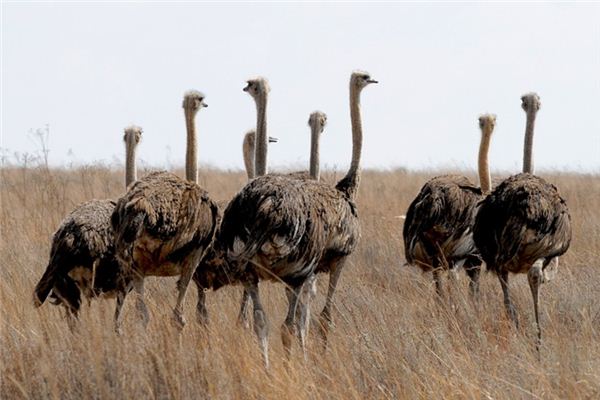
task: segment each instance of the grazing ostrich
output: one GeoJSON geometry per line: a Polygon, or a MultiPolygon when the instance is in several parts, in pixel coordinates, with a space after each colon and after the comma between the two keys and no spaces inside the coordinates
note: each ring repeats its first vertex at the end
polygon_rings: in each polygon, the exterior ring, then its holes
{"type": "MultiPolygon", "coordinates": [[[[217,226],[218,212],[217,205],[209,198],[208,193],[197,184],[196,131],[194,117],[201,108],[207,106],[204,102],[204,95],[196,91],[190,91],[185,94],[183,105],[185,111],[187,134],[186,169],[186,180],[164,171],[150,174],[135,183],[126,195],[119,199],[112,215],[112,226],[115,233],[117,257],[122,267],[123,277],[117,299],[117,305],[115,313],[115,326],[118,332],[121,324],[120,317],[123,304],[131,284],[142,298],[143,294],[143,281],[146,276],[179,276],[177,301],[174,310],[174,317],[179,327],[184,327],[183,303],[189,282],[198,263],[211,243],[217,226]]],[[[147,322],[146,310],[141,309],[145,322],[147,322]]]]}
{"type": "MultiPolygon", "coordinates": [[[[304,171],[294,172],[286,175],[300,179],[312,179],[319,180],[320,175],[319,170],[319,140],[327,121],[327,117],[325,113],[319,111],[315,111],[309,115],[308,125],[311,129],[311,147],[309,171],[304,171]]],[[[197,319],[200,324],[205,325],[207,321],[207,311],[205,307],[205,301],[203,292],[205,285],[203,276],[208,270],[203,263],[206,263],[217,256],[213,249],[210,249],[205,259],[196,269],[193,278],[198,290],[197,319]]],[[[242,148],[243,158],[248,180],[255,179],[255,130],[250,130],[244,137],[242,148]]],[[[248,319],[248,312],[251,299],[248,291],[244,289],[238,319],[238,323],[249,328],[248,319]]],[[[279,140],[268,135],[268,142],[273,143],[279,140]]]]}
{"type": "MultiPolygon", "coordinates": [[[[369,84],[377,82],[364,72],[354,72],[350,80],[350,90],[353,148],[351,165],[347,174],[335,187],[310,179],[298,179],[284,175],[268,175],[260,176],[248,183],[234,198],[225,210],[215,244],[215,252],[221,252],[224,257],[213,257],[207,261],[202,276],[204,286],[216,289],[224,285],[241,282],[249,293],[253,303],[254,313],[254,330],[258,337],[265,366],[269,365],[266,315],[260,300],[258,285],[259,280],[283,281],[287,286],[288,313],[282,328],[282,340],[286,353],[290,355],[292,334],[297,333],[305,356],[305,338],[310,296],[305,303],[300,301],[301,293],[317,272],[330,272],[330,280],[325,306],[321,315],[324,340],[331,323],[331,308],[334,291],[345,261],[357,246],[360,234],[360,228],[355,200],[360,178],[360,161],[362,142],[362,133],[359,98],[362,89],[369,84]]],[[[249,81],[245,90],[255,98],[260,117],[264,119],[266,100],[266,82],[261,78],[249,81]]],[[[257,135],[257,171],[265,171],[266,153],[266,132],[263,124],[258,124],[257,135]]]]}
{"type": "MultiPolygon", "coordinates": [[[[320,111],[315,111],[309,115],[308,125],[311,129],[311,146],[309,167],[309,171],[300,171],[287,174],[287,176],[299,179],[313,179],[318,181],[320,178],[320,136],[323,132],[327,122],[327,115],[320,111]]],[[[238,322],[245,327],[249,327],[248,318],[249,303],[251,299],[248,291],[244,290],[239,314],[238,318],[238,322]]],[[[316,280],[312,279],[307,288],[309,295],[316,292],[316,280]]],[[[247,171],[249,166],[245,152],[244,155],[247,171]]],[[[254,178],[249,173],[249,179],[254,178]]],[[[271,136],[268,141],[271,141],[271,136]]]]}
{"type": "MultiPolygon", "coordinates": [[[[50,293],[53,304],[61,304],[66,308],[69,324],[77,317],[81,304],[81,293],[88,299],[101,295],[107,298],[114,294],[119,267],[114,254],[114,242],[110,219],[116,203],[111,200],[91,200],[78,206],[64,219],[53,237],[49,263],[34,292],[34,303],[36,307],[41,306],[50,293]]],[[[125,127],[124,141],[126,146],[126,187],[136,180],[135,150],[141,138],[142,130],[136,126],[125,127]]]]}
{"type": "Polygon", "coordinates": [[[527,273],[530,287],[532,293],[537,330],[537,341],[536,346],[538,350],[541,343],[541,333],[538,308],[538,293],[540,284],[549,280],[549,270],[556,266],[558,258],[568,250],[572,236],[570,216],[566,203],[554,185],[548,183],[542,178],[533,175],[532,150],[534,123],[536,115],[540,107],[540,100],[537,94],[531,93],[522,96],[522,107],[527,115],[523,169],[523,173],[512,176],[505,180],[483,201],[475,218],[474,231],[474,240],[488,269],[497,274],[502,288],[505,306],[508,314],[518,328],[518,318],[509,294],[508,277],[509,273],[527,273]]]}
{"type": "MultiPolygon", "coordinates": [[[[254,179],[255,175],[254,171],[255,171],[254,161],[255,157],[255,131],[251,130],[246,133],[243,140],[242,149],[243,159],[248,180],[254,179]]],[[[201,262],[194,272],[193,279],[197,287],[198,293],[197,319],[200,324],[205,325],[207,321],[207,316],[204,304],[204,288],[202,283],[203,263],[201,262]]],[[[245,325],[247,320],[247,306],[250,299],[249,294],[244,290],[240,312],[239,321],[245,325]]],[[[268,139],[269,143],[276,143],[279,139],[269,136],[268,139]]],[[[209,248],[206,258],[214,257],[214,252],[209,248]]]]}
{"type": "Polygon", "coordinates": [[[463,176],[451,175],[438,176],[427,182],[410,205],[406,214],[403,231],[406,262],[420,267],[424,272],[432,271],[438,295],[442,294],[440,270],[446,268],[453,268],[463,265],[470,279],[471,295],[477,295],[479,288],[479,280],[481,260],[472,238],[472,226],[478,202],[490,192],[491,182],[488,161],[489,146],[496,119],[495,115],[486,114],[480,117],[481,138],[479,151],[478,170],[481,188],[476,187],[469,179],[463,176]]]}

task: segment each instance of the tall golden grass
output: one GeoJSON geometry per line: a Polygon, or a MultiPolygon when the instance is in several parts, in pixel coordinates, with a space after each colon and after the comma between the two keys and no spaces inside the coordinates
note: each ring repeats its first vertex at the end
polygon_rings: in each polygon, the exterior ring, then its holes
{"type": "MultiPolygon", "coordinates": [[[[142,329],[131,301],[125,304],[123,334],[120,338],[113,331],[114,300],[96,300],[83,307],[77,330],[71,333],[60,308],[47,304],[36,310],[32,304],[32,290],[46,266],[52,234],[64,216],[80,202],[93,198],[116,198],[123,193],[123,172],[98,165],[68,170],[12,166],[0,170],[0,307],[1,351],[0,398],[297,398],[301,399],[434,398],[600,398],[600,222],[600,174],[541,173],[559,187],[572,212],[574,236],[570,251],[562,258],[557,278],[541,289],[541,322],[544,335],[540,362],[537,358],[531,297],[525,276],[511,276],[511,283],[522,326],[517,331],[505,316],[498,281],[492,274],[483,274],[480,300],[471,302],[464,273],[454,286],[445,280],[445,288],[451,292],[443,303],[436,300],[431,277],[404,265],[401,216],[424,182],[439,171],[424,172],[388,171],[364,171],[358,201],[363,230],[361,244],[344,271],[336,297],[335,322],[328,349],[323,352],[314,336],[309,339],[309,358],[305,362],[296,344],[290,364],[286,363],[279,336],[287,302],[280,284],[261,284],[270,325],[271,369],[265,372],[253,332],[235,324],[241,292],[238,286],[207,293],[211,327],[204,333],[195,322],[194,309],[196,295],[192,284],[185,304],[188,324],[180,335],[170,322],[175,296],[175,279],[148,279],[147,299],[152,319],[146,330],[142,329]]],[[[202,169],[201,182],[216,200],[226,201],[245,184],[244,173],[202,169]]],[[[312,308],[314,316],[323,306],[325,277],[319,279],[319,293],[312,308]]],[[[328,172],[324,179],[334,181],[335,173],[328,172]]]]}

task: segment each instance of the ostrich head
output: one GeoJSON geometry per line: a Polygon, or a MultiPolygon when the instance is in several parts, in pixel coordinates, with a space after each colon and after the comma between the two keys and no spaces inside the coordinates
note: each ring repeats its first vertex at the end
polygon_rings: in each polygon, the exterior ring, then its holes
{"type": "Polygon", "coordinates": [[[125,143],[131,143],[136,145],[140,142],[142,135],[142,128],[138,126],[134,125],[130,125],[124,129],[124,135],[123,139],[125,143]]]}
{"type": "Polygon", "coordinates": [[[362,71],[356,71],[352,73],[350,83],[351,81],[351,86],[361,90],[368,85],[374,83],[378,83],[378,80],[372,79],[369,73],[362,71]]]}
{"type": "Polygon", "coordinates": [[[308,121],[308,125],[311,127],[316,127],[318,132],[322,133],[327,122],[327,116],[325,113],[318,111],[314,111],[316,112],[311,113],[308,121]]]}
{"type": "MultiPolygon", "coordinates": [[[[255,144],[255,130],[250,130],[245,134],[243,142],[245,146],[249,146],[250,148],[254,148],[255,144]]],[[[278,142],[278,138],[274,137],[268,136],[268,139],[269,143],[274,143],[278,142]]]]}
{"type": "Polygon", "coordinates": [[[184,95],[183,105],[182,105],[184,109],[189,110],[195,113],[202,107],[209,107],[204,101],[204,97],[205,98],[204,94],[198,91],[194,90],[188,90],[184,95]]]}
{"type": "Polygon", "coordinates": [[[227,261],[224,252],[215,245],[208,250],[205,256],[199,264],[194,275],[194,279],[202,289],[211,289],[216,290],[224,286],[234,283],[232,277],[227,274],[227,261]]]}
{"type": "Polygon", "coordinates": [[[248,80],[246,85],[243,90],[251,95],[255,100],[259,98],[263,95],[269,93],[270,88],[266,79],[261,77],[256,78],[248,80]]]}
{"type": "Polygon", "coordinates": [[[496,120],[496,115],[494,114],[484,114],[479,117],[479,125],[482,131],[482,134],[490,134],[493,130],[495,126],[496,120]]]}
{"type": "Polygon", "coordinates": [[[536,112],[540,109],[541,103],[540,98],[537,93],[532,92],[522,96],[521,99],[522,103],[521,106],[525,112],[536,112]]]}

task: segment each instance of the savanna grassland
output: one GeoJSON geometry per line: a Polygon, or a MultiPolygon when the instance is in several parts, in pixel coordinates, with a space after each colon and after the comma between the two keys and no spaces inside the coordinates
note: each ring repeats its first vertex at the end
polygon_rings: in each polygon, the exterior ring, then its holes
{"type": "MultiPolygon", "coordinates": [[[[469,300],[466,275],[462,272],[455,286],[445,278],[446,299],[437,301],[431,276],[404,265],[401,216],[424,182],[438,172],[364,171],[358,202],[363,229],[360,247],[347,264],[336,293],[335,324],[327,351],[323,352],[314,335],[309,337],[309,357],[305,363],[296,344],[290,365],[285,362],[279,330],[285,315],[286,301],[282,285],[266,283],[261,285],[270,326],[271,370],[265,372],[253,332],[236,325],[241,289],[230,287],[207,294],[211,325],[206,333],[195,323],[196,290],[192,283],[186,299],[187,326],[180,335],[170,322],[176,296],[175,279],[148,278],[146,296],[152,319],[146,330],[142,328],[130,297],[124,308],[123,335],[119,337],[113,331],[114,300],[96,300],[83,306],[77,330],[70,332],[61,309],[47,303],[37,310],[32,305],[32,289],[46,267],[52,235],[63,217],[79,203],[92,198],[116,198],[124,192],[122,170],[100,166],[91,166],[67,170],[16,166],[0,169],[0,398],[67,399],[94,398],[268,398],[306,399],[421,398],[545,398],[600,398],[600,174],[539,173],[559,187],[572,213],[574,238],[554,280],[542,286],[541,299],[542,348],[539,362],[535,348],[535,331],[531,298],[526,276],[511,276],[512,291],[521,321],[521,330],[515,329],[505,315],[499,283],[493,274],[482,274],[481,296],[475,303],[469,300]]],[[[201,169],[200,182],[216,200],[226,201],[246,183],[244,173],[201,169]]],[[[320,277],[313,315],[322,308],[326,278],[320,277]]],[[[328,172],[324,180],[334,181],[334,173],[328,172]]]]}

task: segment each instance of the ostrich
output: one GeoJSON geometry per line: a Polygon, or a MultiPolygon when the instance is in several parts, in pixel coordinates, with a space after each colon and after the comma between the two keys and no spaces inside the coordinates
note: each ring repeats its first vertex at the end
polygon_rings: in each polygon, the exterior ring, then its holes
{"type": "MultiPolygon", "coordinates": [[[[350,97],[353,146],[351,166],[345,177],[333,186],[309,179],[298,179],[284,175],[268,175],[260,176],[248,183],[234,198],[225,210],[215,244],[215,252],[221,252],[224,257],[213,257],[208,260],[202,277],[204,286],[216,289],[224,285],[241,282],[249,293],[253,303],[254,330],[257,335],[265,366],[269,366],[266,314],[260,300],[258,285],[259,280],[283,281],[287,286],[288,312],[281,331],[284,348],[289,357],[293,333],[297,333],[304,355],[307,313],[310,296],[305,303],[300,301],[301,293],[316,272],[330,272],[330,281],[325,305],[321,315],[322,333],[325,340],[331,321],[331,309],[334,292],[342,269],[347,258],[356,248],[361,233],[355,200],[360,178],[360,164],[362,141],[362,133],[359,96],[363,88],[372,83],[378,83],[366,72],[354,72],[350,79],[350,97]]],[[[265,172],[266,148],[265,114],[267,88],[264,79],[249,80],[245,90],[255,99],[259,116],[256,159],[257,171],[265,172]]]]}
{"type": "MultiPolygon", "coordinates": [[[[308,124],[311,129],[311,147],[309,171],[300,171],[291,173],[286,175],[300,179],[312,179],[319,180],[320,175],[319,170],[320,166],[319,153],[319,140],[327,121],[327,117],[325,113],[319,111],[314,111],[309,117],[308,124]]],[[[243,158],[248,180],[255,179],[255,130],[250,130],[244,137],[242,148],[243,158]]],[[[198,293],[197,316],[198,322],[203,325],[207,322],[207,312],[204,305],[203,280],[202,276],[206,270],[202,262],[196,269],[193,279],[197,286],[198,293]]],[[[249,327],[247,314],[250,301],[250,293],[244,289],[238,319],[238,323],[246,327],[249,327]]],[[[207,254],[206,261],[216,256],[215,252],[211,249],[207,254]]],[[[268,135],[268,142],[273,143],[279,140],[268,135]]]]}
{"type": "Polygon", "coordinates": [[[550,279],[549,271],[558,263],[558,258],[569,249],[572,234],[570,216],[565,200],[560,195],[556,187],[533,174],[532,149],[535,117],[540,107],[540,100],[538,94],[530,93],[521,97],[523,109],[527,117],[524,152],[523,172],[506,179],[483,201],[476,216],[474,226],[474,240],[488,269],[497,274],[502,288],[505,307],[509,316],[518,328],[518,318],[509,294],[508,273],[527,273],[533,301],[537,332],[536,347],[538,351],[541,344],[541,333],[538,308],[538,295],[540,284],[550,279]]]}
{"type": "Polygon", "coordinates": [[[217,226],[218,207],[209,197],[207,192],[197,184],[196,131],[194,117],[201,108],[207,106],[204,102],[204,95],[196,91],[190,91],[185,94],[183,104],[186,119],[187,137],[186,166],[186,180],[164,171],[151,173],[131,186],[127,194],[119,199],[111,218],[116,241],[116,254],[123,272],[115,313],[115,328],[119,333],[121,323],[120,319],[123,303],[131,285],[143,296],[143,279],[148,276],[179,276],[177,301],[174,310],[174,318],[180,329],[186,324],[182,307],[189,282],[198,263],[211,243],[217,226]]]}
{"type": "MultiPolygon", "coordinates": [[[[53,237],[49,263],[34,292],[34,305],[38,308],[50,294],[54,304],[61,304],[66,308],[69,324],[78,315],[81,304],[81,293],[88,299],[101,295],[107,298],[115,294],[117,272],[119,267],[114,254],[114,246],[112,229],[110,225],[110,218],[116,203],[111,200],[91,200],[78,206],[64,219],[53,237]]],[[[130,126],[124,129],[124,140],[126,147],[126,187],[136,180],[135,151],[142,134],[142,129],[136,126],[130,126]]]]}
{"type": "MultiPolygon", "coordinates": [[[[309,169],[308,171],[298,171],[287,174],[287,176],[299,179],[313,179],[318,181],[320,177],[320,136],[323,132],[327,122],[327,115],[320,111],[315,111],[309,115],[308,125],[311,129],[311,143],[309,169]]],[[[244,290],[239,314],[238,318],[238,322],[244,326],[249,328],[248,317],[248,309],[251,298],[248,291],[244,290]]],[[[316,280],[312,279],[307,288],[308,294],[316,293],[316,280]]],[[[247,155],[245,151],[244,155],[247,171],[249,164],[247,155]]],[[[255,178],[248,173],[249,179],[255,178]]],[[[254,143],[252,143],[252,149],[254,149],[254,143]]],[[[305,323],[309,323],[307,317],[305,323]]],[[[271,142],[271,136],[268,141],[271,142]]]]}
{"type": "Polygon", "coordinates": [[[406,214],[403,232],[406,261],[410,264],[415,264],[425,272],[432,271],[438,295],[442,295],[442,289],[440,272],[442,268],[452,268],[463,265],[470,279],[470,290],[472,295],[477,295],[479,288],[479,280],[481,260],[472,238],[472,225],[478,202],[490,192],[491,181],[488,163],[488,151],[496,119],[495,115],[487,114],[480,117],[481,138],[479,151],[478,170],[481,188],[476,187],[469,179],[463,176],[451,175],[438,176],[427,182],[410,205],[406,214]]]}
{"type": "MultiPolygon", "coordinates": [[[[243,159],[248,180],[254,179],[255,175],[255,167],[254,163],[255,153],[255,131],[250,129],[244,136],[242,148],[243,159]]],[[[204,269],[204,264],[201,262],[194,272],[193,279],[197,287],[198,294],[197,315],[197,319],[200,324],[205,325],[207,320],[207,316],[204,305],[204,288],[202,282],[202,276],[204,269]]],[[[247,308],[250,298],[248,293],[244,291],[239,317],[239,321],[245,325],[247,320],[247,308]]],[[[268,136],[268,143],[275,143],[279,140],[274,137],[268,136]]],[[[215,257],[211,247],[207,253],[206,258],[215,257]]]]}

